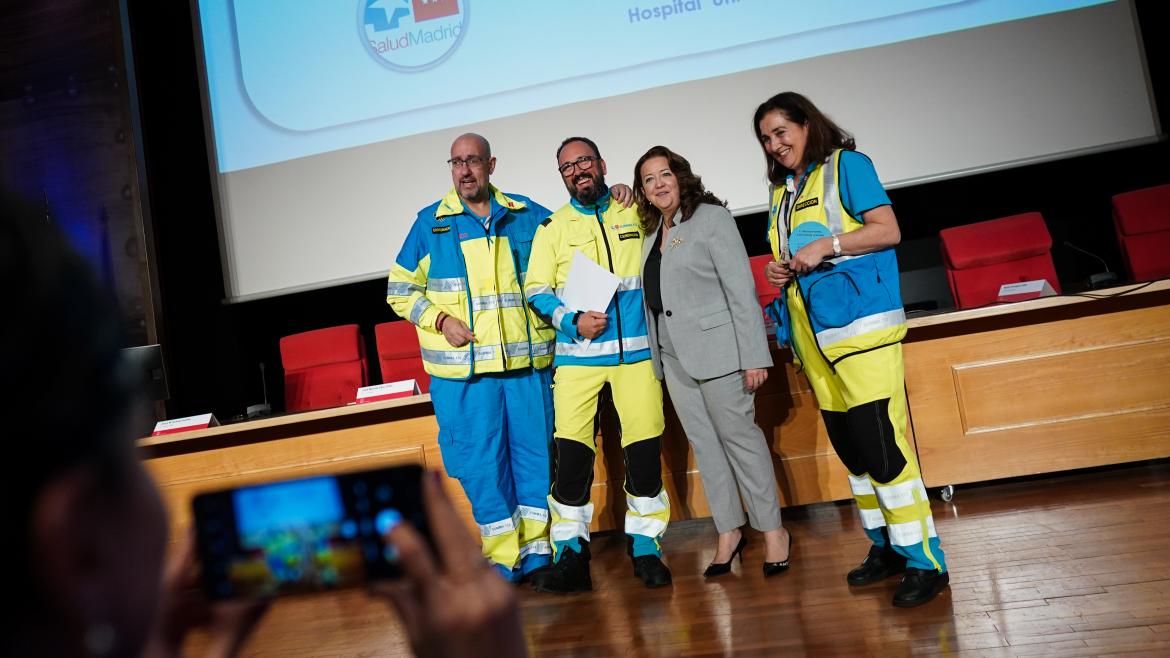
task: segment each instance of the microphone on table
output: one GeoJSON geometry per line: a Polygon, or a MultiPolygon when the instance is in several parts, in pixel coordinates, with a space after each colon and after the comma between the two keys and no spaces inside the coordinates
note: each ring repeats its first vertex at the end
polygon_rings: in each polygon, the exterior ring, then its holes
{"type": "Polygon", "coordinates": [[[1118,275],[1111,271],[1106,261],[1096,254],[1080,247],[1065,239],[1063,244],[1067,247],[1087,255],[1095,259],[1101,263],[1104,268],[1104,272],[1094,273],[1085,279],[1085,285],[1088,290],[1106,287],[1117,283],[1119,279],[1118,275]]]}
{"type": "Polygon", "coordinates": [[[250,419],[270,414],[272,409],[268,402],[265,373],[265,365],[262,361],[259,366],[261,377],[263,399],[263,403],[249,406],[246,411],[246,417],[250,419]]]}

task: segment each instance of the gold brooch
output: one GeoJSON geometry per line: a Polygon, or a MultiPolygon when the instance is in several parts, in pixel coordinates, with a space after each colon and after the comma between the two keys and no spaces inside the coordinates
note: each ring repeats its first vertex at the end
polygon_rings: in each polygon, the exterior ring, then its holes
{"type": "Polygon", "coordinates": [[[671,246],[674,247],[681,245],[682,241],[681,238],[676,237],[671,240],[671,246]]]}

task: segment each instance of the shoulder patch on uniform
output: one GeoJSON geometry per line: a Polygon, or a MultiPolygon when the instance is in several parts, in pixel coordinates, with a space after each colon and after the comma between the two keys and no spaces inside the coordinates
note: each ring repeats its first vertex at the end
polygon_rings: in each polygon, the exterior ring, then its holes
{"type": "Polygon", "coordinates": [[[819,202],[819,198],[811,198],[796,204],[794,207],[794,212],[799,211],[803,209],[816,206],[819,202]]]}
{"type": "Polygon", "coordinates": [[[542,221],[540,224],[542,226],[546,226],[550,224],[552,220],[551,216],[542,221]]]}
{"type": "Polygon", "coordinates": [[[438,234],[447,232],[451,230],[451,225],[445,225],[441,226],[432,227],[432,233],[438,234]]]}

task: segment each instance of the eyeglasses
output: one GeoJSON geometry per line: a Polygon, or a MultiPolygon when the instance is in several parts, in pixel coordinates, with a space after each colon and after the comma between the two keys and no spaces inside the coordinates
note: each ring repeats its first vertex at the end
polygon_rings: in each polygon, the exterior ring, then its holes
{"type": "Polygon", "coordinates": [[[575,169],[582,171],[587,171],[592,169],[594,162],[601,159],[595,156],[583,156],[573,161],[564,163],[557,168],[563,177],[570,174],[575,169]]]}
{"type": "Polygon", "coordinates": [[[457,158],[450,158],[447,162],[451,169],[457,169],[464,166],[471,168],[479,168],[483,166],[485,162],[483,158],[476,156],[471,156],[463,159],[457,158]]]}

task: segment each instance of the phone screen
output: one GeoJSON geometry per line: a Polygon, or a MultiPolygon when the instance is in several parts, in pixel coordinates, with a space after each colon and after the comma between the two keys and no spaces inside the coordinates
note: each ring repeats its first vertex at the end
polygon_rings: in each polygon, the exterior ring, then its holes
{"type": "Polygon", "coordinates": [[[400,576],[395,550],[382,539],[386,531],[401,522],[409,522],[428,538],[420,487],[423,470],[417,465],[269,483],[198,495],[193,502],[197,540],[205,589],[213,599],[283,595],[357,586],[369,580],[400,576]]]}

